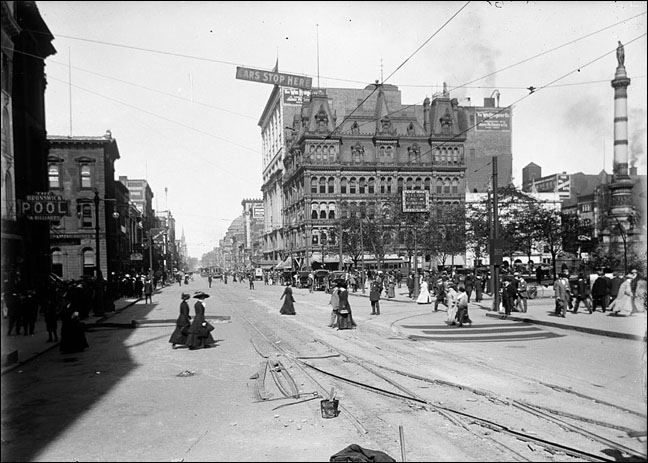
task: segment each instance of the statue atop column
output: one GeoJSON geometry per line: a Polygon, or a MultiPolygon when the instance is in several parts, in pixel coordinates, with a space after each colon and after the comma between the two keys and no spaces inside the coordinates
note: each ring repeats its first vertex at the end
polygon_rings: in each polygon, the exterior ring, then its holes
{"type": "Polygon", "coordinates": [[[624,48],[621,42],[619,40],[618,42],[618,46],[616,52],[619,67],[624,67],[624,63],[625,57],[624,48]]]}

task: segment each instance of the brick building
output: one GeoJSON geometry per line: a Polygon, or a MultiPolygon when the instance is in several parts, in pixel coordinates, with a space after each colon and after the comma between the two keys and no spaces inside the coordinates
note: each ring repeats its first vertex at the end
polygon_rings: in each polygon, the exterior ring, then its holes
{"type": "Polygon", "coordinates": [[[116,255],[116,224],[113,218],[116,200],[116,189],[114,177],[114,164],[120,157],[116,141],[108,131],[104,136],[49,136],[50,150],[47,160],[49,181],[49,191],[68,201],[70,205],[70,214],[51,224],[50,236],[51,258],[52,269],[64,279],[78,279],[82,277],[97,276],[96,265],[97,259],[103,279],[116,269],[110,263],[115,261],[109,257],[116,255]],[[97,235],[99,243],[97,248],[97,235]]]}
{"type": "Polygon", "coordinates": [[[2,131],[1,156],[1,218],[2,292],[15,289],[24,290],[36,287],[38,282],[46,281],[49,268],[49,224],[47,220],[36,220],[20,212],[18,205],[29,196],[47,192],[47,149],[44,98],[46,84],[45,59],[57,52],[51,44],[53,38],[34,1],[1,1],[1,64],[2,131]]]}

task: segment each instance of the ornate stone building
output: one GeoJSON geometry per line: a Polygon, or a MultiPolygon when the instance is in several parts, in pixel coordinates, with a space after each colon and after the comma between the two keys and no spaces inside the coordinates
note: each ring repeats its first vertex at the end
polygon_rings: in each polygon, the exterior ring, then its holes
{"type": "Polygon", "coordinates": [[[512,154],[511,149],[511,108],[498,108],[493,99],[485,98],[483,107],[462,106],[445,91],[425,99],[423,104],[403,105],[398,86],[376,83],[361,89],[330,88],[305,91],[280,87],[274,87],[259,123],[262,130],[263,148],[264,254],[267,265],[285,262],[288,256],[296,257],[298,266],[309,266],[312,258],[324,260],[328,251],[330,261],[338,261],[337,242],[339,219],[347,217],[351,209],[380,203],[404,190],[428,190],[432,204],[463,202],[466,192],[484,192],[488,190],[491,173],[490,161],[495,154],[500,162],[500,183],[511,183],[512,154]]]}
{"type": "Polygon", "coordinates": [[[432,101],[426,99],[422,107],[403,108],[397,86],[373,84],[360,91],[345,89],[322,89],[312,91],[310,100],[303,105],[300,113],[294,117],[292,128],[295,134],[284,162],[283,185],[284,249],[297,258],[302,267],[309,267],[315,251],[326,255],[326,246],[337,246],[339,222],[360,209],[382,210],[384,204],[400,194],[401,190],[422,190],[429,191],[432,205],[446,203],[462,203],[465,196],[465,145],[468,116],[446,92],[432,101]]]}

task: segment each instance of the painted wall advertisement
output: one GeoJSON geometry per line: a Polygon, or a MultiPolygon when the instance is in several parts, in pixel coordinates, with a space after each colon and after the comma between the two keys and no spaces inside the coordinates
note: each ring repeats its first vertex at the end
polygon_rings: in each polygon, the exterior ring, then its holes
{"type": "Polygon", "coordinates": [[[510,123],[511,115],[509,108],[476,108],[475,113],[476,114],[475,121],[476,126],[475,131],[510,131],[511,129],[510,123]]]}
{"type": "Polygon", "coordinates": [[[296,88],[283,88],[283,96],[284,104],[301,105],[305,101],[309,99],[311,93],[310,90],[304,90],[296,88]]]}

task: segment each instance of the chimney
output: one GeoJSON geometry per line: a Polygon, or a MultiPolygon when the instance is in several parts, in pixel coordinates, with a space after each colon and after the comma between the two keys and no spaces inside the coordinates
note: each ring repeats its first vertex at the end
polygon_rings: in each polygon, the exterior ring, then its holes
{"type": "Polygon", "coordinates": [[[495,99],[493,98],[484,98],[484,102],[483,106],[486,107],[495,107],[495,99]]]}

